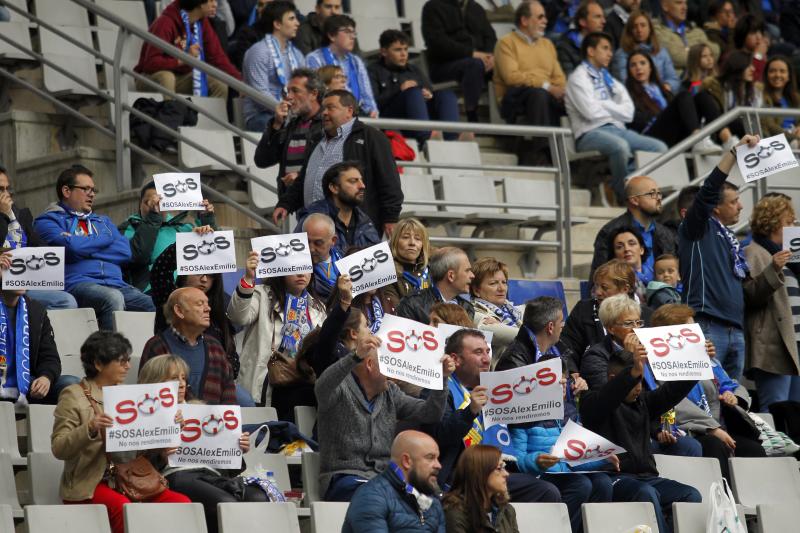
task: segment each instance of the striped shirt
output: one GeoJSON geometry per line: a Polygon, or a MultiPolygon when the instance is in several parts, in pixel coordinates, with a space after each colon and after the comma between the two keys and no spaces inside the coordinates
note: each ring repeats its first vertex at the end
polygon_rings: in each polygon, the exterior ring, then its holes
{"type": "Polygon", "coordinates": [[[304,206],[306,207],[315,202],[325,198],[322,186],[322,178],[327,169],[339,162],[343,161],[343,152],[344,144],[351,133],[355,118],[337,128],[337,133],[335,137],[330,138],[325,134],[310,156],[307,164],[303,187],[304,206]]]}
{"type": "Polygon", "coordinates": [[[291,136],[288,141],[285,160],[285,173],[296,172],[300,172],[302,168],[305,157],[306,147],[308,143],[307,136],[313,120],[309,119],[304,121],[299,122],[293,131],[291,136]]]}
{"type": "Polygon", "coordinates": [[[789,303],[791,310],[796,340],[800,345],[800,285],[793,271],[788,268],[784,268],[783,272],[785,279],[785,286],[787,291],[789,303]]]}

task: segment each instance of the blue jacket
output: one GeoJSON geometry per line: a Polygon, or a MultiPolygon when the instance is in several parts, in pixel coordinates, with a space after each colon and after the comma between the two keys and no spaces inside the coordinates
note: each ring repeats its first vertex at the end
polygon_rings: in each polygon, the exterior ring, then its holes
{"type": "MultiPolygon", "coordinates": [[[[639,47],[646,51],[652,58],[661,81],[669,85],[673,95],[677,95],[681,89],[681,81],[675,70],[672,60],[666,48],[662,46],[657,54],[650,53],[650,45],[640,45],[639,47]]],[[[628,74],[627,69],[627,64],[629,53],[621,48],[619,48],[614,55],[611,65],[611,72],[614,77],[625,83],[628,74]]]]}
{"type": "Polygon", "coordinates": [[[110,218],[93,213],[87,218],[92,227],[92,233],[87,236],[74,235],[79,219],[74,215],[69,213],[59,204],[54,203],[49,206],[46,211],[35,219],[34,228],[44,242],[51,246],[61,246],[65,248],[65,287],[68,291],[76,284],[83,282],[90,282],[112,287],[123,287],[128,285],[123,280],[121,266],[131,260],[131,251],[128,239],[121,234],[110,218]]]}
{"type": "Polygon", "coordinates": [[[337,240],[336,248],[340,251],[340,256],[345,256],[348,248],[352,246],[363,248],[377,244],[381,242],[381,237],[370,217],[358,207],[354,208],[355,228],[354,237],[351,241],[347,239],[347,228],[338,217],[338,209],[329,197],[313,203],[298,213],[298,221],[295,232],[302,232],[302,226],[305,219],[310,213],[322,213],[327,215],[334,221],[337,240]]]}
{"type": "Polygon", "coordinates": [[[445,533],[445,519],[441,503],[435,499],[433,504],[426,512],[421,512],[414,496],[404,492],[405,485],[391,469],[387,469],[358,489],[350,502],[342,529],[342,533],[445,533]]]}
{"type": "Polygon", "coordinates": [[[733,260],[729,244],[724,236],[718,234],[717,226],[711,219],[712,212],[719,202],[723,184],[727,177],[718,167],[714,169],[702,186],[678,230],[680,268],[684,289],[682,296],[683,302],[691,307],[700,318],[706,317],[743,330],[744,314],[744,294],[742,281],[733,274],[733,260]]]}
{"type": "MultiPolygon", "coordinates": [[[[538,456],[543,453],[551,453],[552,448],[558,439],[566,422],[571,419],[577,422],[577,409],[572,401],[565,401],[565,415],[564,420],[550,420],[523,425],[528,427],[512,426],[510,430],[512,443],[517,461],[520,472],[537,475],[545,473],[536,463],[538,456]]],[[[572,466],[561,460],[545,472],[566,472],[586,470],[607,470],[609,463],[603,460],[572,466]]]]}

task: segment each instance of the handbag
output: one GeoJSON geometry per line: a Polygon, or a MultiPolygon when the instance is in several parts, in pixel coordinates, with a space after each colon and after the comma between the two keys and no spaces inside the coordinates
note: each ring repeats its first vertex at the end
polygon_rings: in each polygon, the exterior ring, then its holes
{"type": "Polygon", "coordinates": [[[308,381],[298,370],[295,360],[276,350],[272,354],[268,363],[268,381],[270,385],[280,387],[308,381]]]}
{"type": "Polygon", "coordinates": [[[747,529],[740,519],[737,510],[735,501],[727,481],[723,478],[722,480],[713,482],[710,488],[710,498],[709,513],[707,519],[705,532],[709,533],[747,533],[747,529]]]}
{"type": "MultiPolygon", "coordinates": [[[[147,501],[161,494],[169,486],[167,481],[145,456],[138,456],[134,460],[124,463],[115,463],[111,458],[111,454],[106,452],[108,479],[109,486],[113,489],[127,497],[131,502],[142,502],[147,501]]],[[[97,400],[93,398],[86,382],[82,379],[81,384],[85,395],[96,415],[102,414],[97,400]]],[[[104,428],[101,432],[104,449],[106,444],[106,434],[104,428]]]]}

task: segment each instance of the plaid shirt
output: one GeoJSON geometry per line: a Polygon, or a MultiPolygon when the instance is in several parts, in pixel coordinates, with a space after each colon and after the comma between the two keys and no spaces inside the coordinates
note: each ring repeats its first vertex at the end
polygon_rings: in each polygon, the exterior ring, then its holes
{"type": "MultiPolygon", "coordinates": [[[[243,62],[243,72],[244,82],[268,96],[272,96],[277,101],[281,101],[282,97],[283,85],[278,77],[277,70],[274,59],[264,37],[262,39],[250,47],[245,54],[243,62]]],[[[291,74],[289,54],[293,56],[294,62],[300,67],[305,67],[305,59],[301,52],[296,48],[287,44],[286,49],[279,51],[287,80],[291,74]]],[[[243,113],[246,121],[262,113],[274,114],[250,98],[245,96],[243,104],[243,113]]]]}
{"type": "MultiPolygon", "coordinates": [[[[206,363],[203,377],[201,381],[202,385],[200,391],[191,391],[193,396],[211,404],[220,404],[237,405],[236,390],[232,372],[224,348],[216,338],[210,335],[205,335],[204,340],[206,352],[206,363]]],[[[150,338],[144,347],[140,364],[140,369],[150,359],[157,356],[172,353],[164,336],[164,331],[150,338]]],[[[177,338],[183,342],[186,338],[178,334],[177,338]]],[[[174,355],[182,356],[178,352],[174,355]]]]}
{"type": "Polygon", "coordinates": [[[303,201],[305,207],[325,198],[322,186],[322,178],[325,172],[333,165],[343,161],[344,144],[351,132],[355,119],[352,119],[338,128],[336,137],[330,138],[325,134],[309,157],[303,184],[303,201]]]}

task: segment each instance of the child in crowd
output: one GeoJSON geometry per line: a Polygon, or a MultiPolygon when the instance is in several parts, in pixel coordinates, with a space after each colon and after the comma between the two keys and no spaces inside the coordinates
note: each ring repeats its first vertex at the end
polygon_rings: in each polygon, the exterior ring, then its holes
{"type": "Polygon", "coordinates": [[[647,305],[654,310],[665,304],[672,303],[680,303],[682,290],[678,258],[671,254],[664,254],[656,258],[654,265],[654,280],[648,283],[646,292],[647,296],[647,305]]]}
{"type": "Polygon", "coordinates": [[[703,82],[707,77],[716,76],[717,72],[714,57],[710,47],[706,44],[700,43],[692,46],[689,50],[686,69],[683,82],[684,88],[690,92],[693,96],[697,94],[701,91],[703,82]]]}
{"type": "Polygon", "coordinates": [[[327,91],[338,90],[348,90],[347,84],[348,80],[347,76],[339,65],[326,65],[319,68],[317,72],[327,91]]]}

